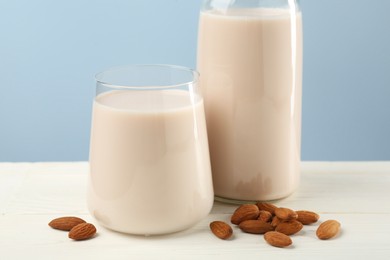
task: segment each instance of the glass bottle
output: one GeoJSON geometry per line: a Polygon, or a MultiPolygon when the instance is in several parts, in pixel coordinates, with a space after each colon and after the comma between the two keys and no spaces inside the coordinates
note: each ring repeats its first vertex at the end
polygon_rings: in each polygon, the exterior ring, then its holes
{"type": "Polygon", "coordinates": [[[300,172],[301,117],[302,75],[302,16],[297,1],[291,0],[205,0],[200,13],[197,68],[200,73],[200,84],[205,103],[207,126],[211,157],[214,191],[217,198],[242,201],[262,201],[279,199],[290,195],[298,187],[300,172]]]}

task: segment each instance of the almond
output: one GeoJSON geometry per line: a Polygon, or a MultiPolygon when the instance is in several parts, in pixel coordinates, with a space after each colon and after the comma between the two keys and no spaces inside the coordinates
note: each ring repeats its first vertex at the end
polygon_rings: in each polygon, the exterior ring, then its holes
{"type": "Polygon", "coordinates": [[[275,209],[275,215],[279,218],[284,221],[288,220],[297,219],[298,215],[296,212],[290,209],[281,207],[282,208],[279,208],[275,209]]]}
{"type": "Polygon", "coordinates": [[[278,208],[278,207],[270,203],[263,202],[259,202],[256,204],[259,209],[260,210],[264,210],[269,212],[273,215],[276,214],[274,213],[276,208],[278,208]]]}
{"type": "Polygon", "coordinates": [[[245,221],[244,221],[239,224],[239,228],[243,231],[247,233],[258,234],[263,234],[274,229],[271,225],[270,223],[265,222],[261,220],[247,220],[245,221]]]}
{"type": "Polygon", "coordinates": [[[270,222],[272,219],[272,215],[269,211],[261,210],[260,210],[258,218],[258,220],[261,220],[265,222],[270,222]]]}
{"type": "Polygon", "coordinates": [[[78,224],[84,223],[86,222],[82,219],[77,217],[70,216],[66,216],[68,217],[62,217],[54,219],[51,221],[50,221],[48,225],[53,228],[65,231],[69,231],[78,224]]]}
{"type": "Polygon", "coordinates": [[[265,232],[264,238],[266,241],[268,243],[273,246],[278,247],[286,247],[292,244],[292,241],[290,237],[282,233],[275,231],[271,231],[266,233],[265,232]]]}
{"type": "Polygon", "coordinates": [[[275,231],[277,231],[286,235],[292,235],[298,232],[303,228],[303,224],[300,222],[296,220],[289,220],[291,221],[286,221],[279,224],[277,226],[275,229],[275,231]]]}
{"type": "Polygon", "coordinates": [[[256,205],[252,204],[243,204],[236,209],[231,218],[231,223],[238,225],[243,221],[246,220],[254,220],[258,218],[259,214],[259,209],[256,205]]]}
{"type": "Polygon", "coordinates": [[[96,229],[94,225],[89,223],[81,223],[71,229],[68,235],[69,238],[76,240],[83,240],[88,239],[94,236],[96,232],[96,229]]]}
{"type": "Polygon", "coordinates": [[[319,218],[319,216],[317,213],[310,211],[302,210],[297,211],[295,212],[299,215],[298,216],[297,220],[303,224],[304,225],[308,225],[317,222],[319,218]]]}
{"type": "Polygon", "coordinates": [[[221,239],[227,239],[231,237],[233,233],[233,231],[230,225],[222,221],[214,221],[209,224],[211,230],[214,235],[221,239]]]}
{"type": "Polygon", "coordinates": [[[316,232],[317,237],[320,239],[324,240],[329,239],[337,235],[340,229],[340,224],[338,221],[334,220],[328,220],[322,223],[321,223],[316,232]]]}
{"type": "Polygon", "coordinates": [[[274,216],[271,222],[271,224],[274,228],[282,222],[283,221],[276,216],[274,216]]]}

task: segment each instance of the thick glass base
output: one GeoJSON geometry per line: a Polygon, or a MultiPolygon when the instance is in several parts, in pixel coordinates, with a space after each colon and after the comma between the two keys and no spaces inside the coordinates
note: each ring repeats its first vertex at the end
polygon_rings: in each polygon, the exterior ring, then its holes
{"type": "Polygon", "coordinates": [[[199,222],[189,224],[188,226],[180,227],[181,228],[172,229],[161,232],[143,232],[127,229],[117,228],[119,227],[108,226],[100,222],[98,222],[98,224],[111,231],[120,233],[125,235],[149,237],[161,236],[168,235],[185,231],[196,225],[199,222]]]}
{"type": "Polygon", "coordinates": [[[295,190],[293,190],[293,191],[289,193],[279,197],[273,199],[255,200],[242,200],[238,199],[226,198],[221,196],[215,195],[214,197],[214,201],[220,202],[222,203],[239,205],[244,204],[253,204],[259,202],[268,202],[275,203],[293,194],[295,190]]]}
{"type": "Polygon", "coordinates": [[[214,200],[218,202],[229,204],[234,204],[238,205],[243,204],[253,204],[257,202],[257,201],[238,200],[232,199],[216,196],[214,196],[214,200]]]}

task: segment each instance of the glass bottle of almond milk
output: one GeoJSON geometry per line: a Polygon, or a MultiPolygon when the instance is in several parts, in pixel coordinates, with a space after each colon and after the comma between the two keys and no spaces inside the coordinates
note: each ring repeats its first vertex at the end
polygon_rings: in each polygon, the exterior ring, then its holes
{"type": "Polygon", "coordinates": [[[302,73],[302,18],[298,3],[294,0],[205,0],[200,15],[197,67],[200,73],[201,90],[204,97],[215,195],[221,200],[242,201],[274,200],[289,196],[297,187],[299,182],[300,168],[302,73]]]}

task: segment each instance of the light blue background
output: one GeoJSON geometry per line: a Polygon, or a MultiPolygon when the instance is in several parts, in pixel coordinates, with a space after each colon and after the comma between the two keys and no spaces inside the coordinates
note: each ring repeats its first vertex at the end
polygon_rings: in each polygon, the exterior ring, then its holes
{"type": "MultiPolygon", "coordinates": [[[[97,1],[69,0],[65,1],[41,0],[22,0],[8,1],[0,0],[0,161],[61,161],[88,160],[88,154],[91,107],[95,89],[94,74],[110,66],[140,63],[166,63],[195,67],[198,16],[201,0],[101,0],[97,1]]],[[[304,75],[302,149],[302,160],[390,160],[390,0],[300,0],[304,18],[304,75]]]]}

